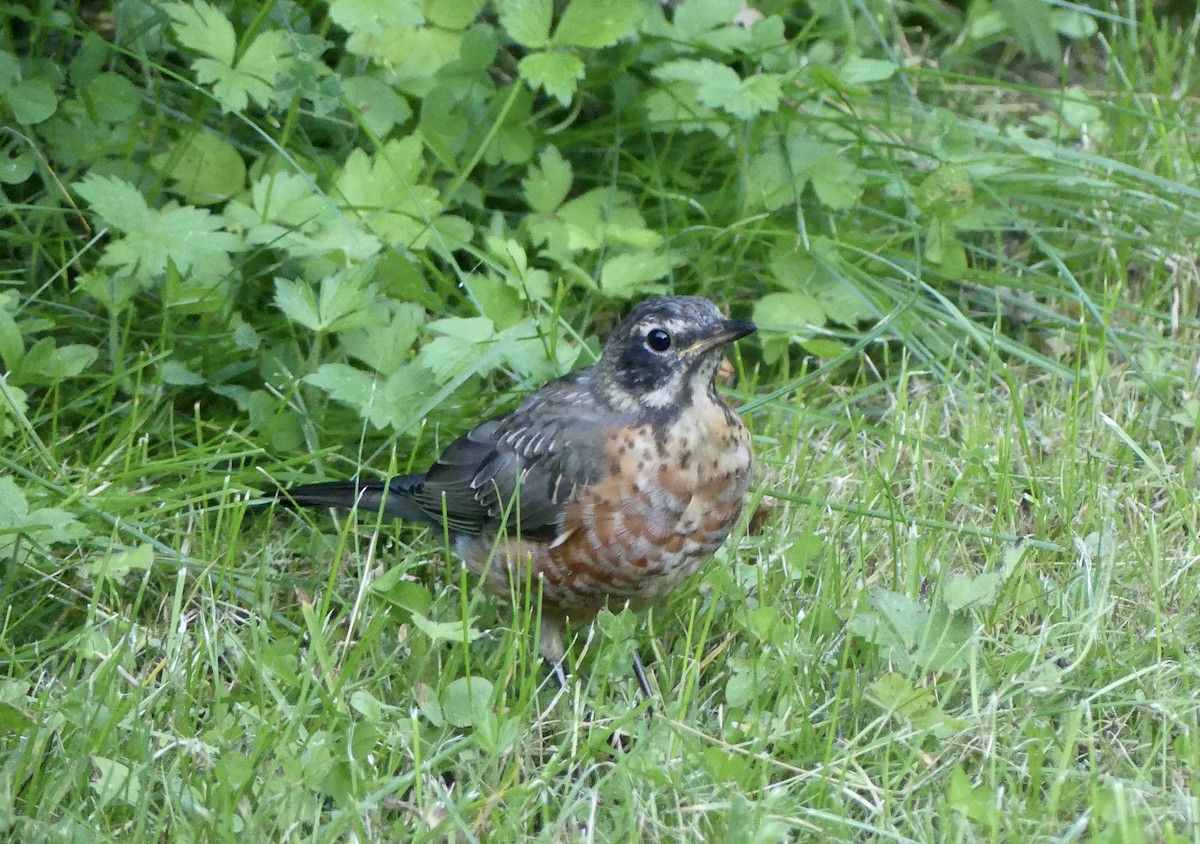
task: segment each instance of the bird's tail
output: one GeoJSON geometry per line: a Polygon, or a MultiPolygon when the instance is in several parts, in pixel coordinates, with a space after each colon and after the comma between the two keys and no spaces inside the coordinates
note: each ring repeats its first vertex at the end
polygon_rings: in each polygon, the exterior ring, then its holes
{"type": "Polygon", "coordinates": [[[417,476],[401,476],[387,481],[361,479],[346,481],[321,482],[290,487],[279,491],[277,495],[278,500],[287,505],[301,507],[331,507],[345,509],[357,509],[363,513],[377,513],[381,511],[390,518],[427,522],[430,518],[403,493],[410,486],[417,476]]]}

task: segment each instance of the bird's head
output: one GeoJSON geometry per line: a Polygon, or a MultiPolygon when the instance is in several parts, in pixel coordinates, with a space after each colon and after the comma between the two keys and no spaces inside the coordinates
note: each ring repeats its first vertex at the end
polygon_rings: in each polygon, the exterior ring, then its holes
{"type": "Polygon", "coordinates": [[[757,326],[750,322],[725,318],[710,299],[691,296],[653,297],[640,303],[616,328],[608,339],[597,367],[601,390],[613,405],[629,410],[688,406],[698,391],[709,394],[726,345],[755,331],[757,326]]]}

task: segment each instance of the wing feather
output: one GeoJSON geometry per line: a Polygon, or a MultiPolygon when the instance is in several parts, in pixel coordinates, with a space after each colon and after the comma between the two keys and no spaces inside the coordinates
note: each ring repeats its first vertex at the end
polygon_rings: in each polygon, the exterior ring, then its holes
{"type": "Polygon", "coordinates": [[[603,445],[607,433],[628,423],[625,418],[598,404],[576,379],[569,376],[536,392],[512,413],[480,425],[450,444],[421,480],[406,495],[438,524],[445,518],[452,531],[477,534],[495,531],[505,519],[524,536],[553,538],[559,533],[566,505],[577,488],[599,480],[608,470],[603,445]]]}

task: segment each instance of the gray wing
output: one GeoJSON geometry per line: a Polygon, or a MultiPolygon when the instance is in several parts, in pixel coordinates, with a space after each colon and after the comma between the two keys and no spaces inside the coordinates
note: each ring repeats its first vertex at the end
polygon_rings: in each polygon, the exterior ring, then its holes
{"type": "Polygon", "coordinates": [[[477,534],[495,531],[506,518],[511,530],[530,537],[554,537],[557,533],[565,507],[577,487],[598,481],[608,470],[603,448],[606,434],[629,423],[625,417],[598,406],[586,390],[566,379],[537,392],[511,414],[479,425],[449,445],[424,476],[410,476],[392,484],[391,494],[399,494],[414,502],[437,524],[445,523],[454,532],[477,534]]]}

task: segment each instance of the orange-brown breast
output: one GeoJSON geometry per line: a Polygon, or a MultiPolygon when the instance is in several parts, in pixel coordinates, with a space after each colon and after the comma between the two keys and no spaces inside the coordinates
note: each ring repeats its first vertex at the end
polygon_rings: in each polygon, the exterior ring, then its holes
{"type": "Polygon", "coordinates": [[[750,438],[739,417],[722,402],[704,396],[657,435],[648,423],[616,430],[605,447],[606,471],[599,482],[577,490],[567,505],[559,535],[552,541],[520,541],[506,538],[495,544],[487,537],[464,538],[457,550],[469,567],[478,574],[486,570],[485,585],[490,591],[509,594],[512,573],[527,570],[540,577],[543,601],[567,615],[587,618],[606,605],[643,604],[663,597],[694,572],[726,538],[739,516],[751,476],[750,438]],[[494,546],[494,563],[487,564],[494,546]]]}

